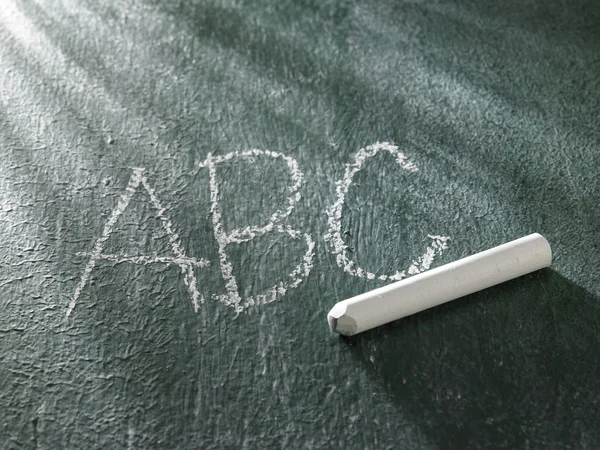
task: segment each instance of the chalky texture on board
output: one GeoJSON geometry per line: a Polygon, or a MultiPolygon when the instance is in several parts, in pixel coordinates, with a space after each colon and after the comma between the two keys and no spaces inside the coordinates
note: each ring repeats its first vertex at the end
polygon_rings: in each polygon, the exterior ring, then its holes
{"type": "Polygon", "coordinates": [[[600,448],[600,379],[600,5],[595,1],[448,1],[36,0],[4,0],[0,9],[0,449],[95,448],[600,448]],[[346,340],[329,331],[325,315],[337,301],[520,237],[538,231],[550,241],[555,255],[553,267],[346,340]]]}

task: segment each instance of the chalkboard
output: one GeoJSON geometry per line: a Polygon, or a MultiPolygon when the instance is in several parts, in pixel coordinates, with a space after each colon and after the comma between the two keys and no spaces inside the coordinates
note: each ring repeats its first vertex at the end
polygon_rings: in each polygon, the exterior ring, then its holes
{"type": "Polygon", "coordinates": [[[600,448],[600,3],[590,0],[494,1],[96,0],[4,0],[0,16],[0,449],[298,448],[600,448]],[[553,245],[552,267],[353,337],[343,339],[329,330],[325,316],[335,302],[537,231],[553,245]]]}

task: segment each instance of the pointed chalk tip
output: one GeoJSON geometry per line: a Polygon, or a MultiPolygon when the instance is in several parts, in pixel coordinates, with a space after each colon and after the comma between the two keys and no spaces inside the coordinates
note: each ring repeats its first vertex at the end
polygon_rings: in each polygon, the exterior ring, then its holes
{"type": "Polygon", "coordinates": [[[329,326],[332,332],[337,330],[338,320],[340,318],[346,313],[347,308],[344,303],[337,303],[329,312],[327,318],[329,326]]]}
{"type": "Polygon", "coordinates": [[[335,332],[346,336],[350,336],[356,334],[358,330],[358,324],[354,319],[346,314],[347,310],[347,306],[342,303],[338,303],[330,311],[327,318],[330,329],[335,332]]]}
{"type": "Polygon", "coordinates": [[[337,318],[333,317],[329,314],[328,315],[327,319],[328,321],[329,327],[331,331],[336,331],[337,323],[337,318]]]}

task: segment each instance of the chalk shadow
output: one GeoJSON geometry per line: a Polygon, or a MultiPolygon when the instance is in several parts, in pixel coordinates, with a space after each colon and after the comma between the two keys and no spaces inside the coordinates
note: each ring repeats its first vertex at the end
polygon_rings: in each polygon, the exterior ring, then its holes
{"type": "Polygon", "coordinates": [[[349,338],[340,338],[340,345],[346,346],[356,361],[363,364],[373,382],[380,384],[406,419],[413,420],[441,448],[600,448],[600,300],[550,268],[349,338]]]}

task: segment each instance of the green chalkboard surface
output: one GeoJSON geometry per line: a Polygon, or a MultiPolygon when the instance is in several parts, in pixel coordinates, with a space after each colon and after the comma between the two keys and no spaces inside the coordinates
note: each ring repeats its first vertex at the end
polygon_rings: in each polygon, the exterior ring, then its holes
{"type": "Polygon", "coordinates": [[[324,0],[3,0],[0,9],[0,449],[227,449],[232,448],[431,449],[600,449],[600,5],[596,0],[460,1],[324,0]],[[330,332],[325,317],[335,302],[535,232],[547,237],[555,255],[551,267],[347,339],[330,332]]]}

